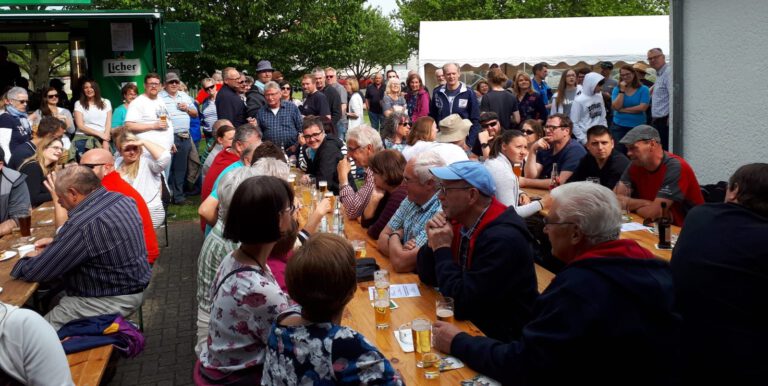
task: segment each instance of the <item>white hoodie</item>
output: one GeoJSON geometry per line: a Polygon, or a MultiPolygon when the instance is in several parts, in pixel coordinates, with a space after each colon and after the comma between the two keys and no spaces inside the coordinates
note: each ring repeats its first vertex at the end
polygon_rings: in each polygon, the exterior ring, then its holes
{"type": "Polygon", "coordinates": [[[596,72],[592,72],[587,74],[584,80],[582,88],[582,93],[576,97],[572,105],[570,115],[574,125],[573,133],[577,139],[582,144],[586,144],[587,140],[586,132],[590,128],[596,125],[600,125],[607,126],[606,112],[602,95],[599,91],[595,94],[595,89],[597,85],[604,77],[596,72]]]}

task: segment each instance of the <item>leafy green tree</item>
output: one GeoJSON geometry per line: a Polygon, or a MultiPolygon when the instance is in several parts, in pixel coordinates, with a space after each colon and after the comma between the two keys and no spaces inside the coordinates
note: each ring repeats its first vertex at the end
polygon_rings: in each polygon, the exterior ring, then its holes
{"type": "Polygon", "coordinates": [[[402,33],[406,37],[408,48],[412,51],[418,50],[419,21],[458,20],[509,19],[522,18],[579,17],[604,16],[659,15],[668,13],[669,1],[665,0],[479,0],[475,1],[457,0],[397,0],[399,10],[394,13],[394,17],[400,22],[402,33]]]}
{"type": "Polygon", "coordinates": [[[364,9],[358,21],[360,38],[348,46],[348,51],[354,55],[347,68],[358,80],[370,76],[375,69],[404,62],[408,56],[409,52],[403,35],[393,28],[391,20],[381,14],[380,10],[368,7],[364,9]]]}

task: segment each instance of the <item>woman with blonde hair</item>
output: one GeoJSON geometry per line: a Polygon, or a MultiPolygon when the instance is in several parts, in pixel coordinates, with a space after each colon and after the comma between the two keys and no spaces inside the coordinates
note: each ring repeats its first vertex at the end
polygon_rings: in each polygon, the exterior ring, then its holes
{"type": "Polygon", "coordinates": [[[364,123],[363,114],[364,113],[363,108],[364,104],[363,99],[359,92],[359,82],[353,77],[346,79],[345,87],[349,96],[347,116],[348,120],[348,131],[364,123]]]}
{"type": "Polygon", "coordinates": [[[383,113],[385,117],[390,115],[394,112],[401,112],[405,111],[407,104],[405,98],[401,94],[401,87],[400,82],[396,79],[394,79],[387,83],[385,94],[381,101],[383,113]]]}
{"type": "Polygon", "coordinates": [[[55,171],[59,168],[58,162],[64,150],[62,141],[57,138],[46,138],[40,145],[33,156],[26,159],[20,166],[18,171],[26,175],[26,181],[30,197],[31,206],[35,207],[52,200],[50,193],[44,184],[49,174],[55,171]]]}
{"type": "Polygon", "coordinates": [[[531,86],[531,77],[526,73],[521,71],[516,74],[514,78],[513,87],[518,103],[518,108],[521,121],[532,119],[542,122],[546,121],[548,114],[542,98],[531,86]]]}
{"type": "Polygon", "coordinates": [[[141,139],[132,133],[124,131],[117,136],[116,144],[120,154],[115,161],[115,168],[124,180],[140,193],[147,205],[155,228],[159,227],[165,219],[165,212],[162,201],[162,173],[171,161],[171,153],[161,146],[145,139],[141,139]]]}

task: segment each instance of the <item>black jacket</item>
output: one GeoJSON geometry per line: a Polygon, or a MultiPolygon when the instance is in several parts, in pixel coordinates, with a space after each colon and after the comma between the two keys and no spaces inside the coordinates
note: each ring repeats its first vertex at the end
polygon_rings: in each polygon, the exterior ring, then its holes
{"type": "MultiPolygon", "coordinates": [[[[339,186],[337,169],[337,165],[343,156],[342,150],[345,146],[343,142],[335,136],[326,134],[323,142],[317,150],[313,159],[310,159],[307,146],[303,146],[301,151],[303,152],[307,163],[307,173],[315,177],[317,182],[322,181],[327,181],[329,190],[335,195],[339,195],[339,186]]],[[[353,188],[355,188],[353,183],[354,179],[350,172],[348,179],[353,188]]]]}
{"type": "Polygon", "coordinates": [[[235,91],[225,84],[221,88],[216,98],[215,104],[216,106],[218,119],[227,119],[231,121],[235,128],[247,122],[246,119],[246,110],[245,105],[241,98],[235,91]]]}
{"type": "Polygon", "coordinates": [[[246,100],[245,104],[246,108],[246,113],[247,117],[255,118],[258,111],[262,106],[266,104],[265,96],[255,84],[250,90],[246,92],[246,100]]]}

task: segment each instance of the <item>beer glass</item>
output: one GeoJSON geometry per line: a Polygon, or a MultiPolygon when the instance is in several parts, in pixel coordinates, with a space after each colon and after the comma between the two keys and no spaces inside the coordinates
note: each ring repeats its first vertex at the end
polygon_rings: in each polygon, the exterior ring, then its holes
{"type": "Polygon", "coordinates": [[[513,165],[513,171],[517,178],[520,178],[522,175],[522,163],[516,162],[513,165]]]}
{"type": "Polygon", "coordinates": [[[454,299],[449,297],[444,297],[436,300],[436,312],[437,320],[450,323],[454,323],[454,299]]]}
{"type": "Polygon", "coordinates": [[[425,379],[435,379],[439,378],[440,372],[440,366],[442,361],[439,355],[432,352],[428,352],[423,355],[422,358],[425,379]]]}
{"type": "Polygon", "coordinates": [[[366,248],[366,241],[364,240],[353,240],[351,241],[355,254],[355,258],[362,258],[366,257],[367,253],[366,248]]]}
{"type": "Polygon", "coordinates": [[[374,301],[375,323],[377,329],[385,329],[389,327],[391,318],[389,305],[390,301],[389,293],[388,289],[380,291],[377,287],[375,292],[374,290],[374,301]]]}
{"type": "Polygon", "coordinates": [[[318,182],[318,187],[322,195],[324,196],[327,191],[328,193],[328,182],[323,180],[318,182]]]}
{"type": "Polygon", "coordinates": [[[16,214],[14,218],[18,224],[21,237],[27,237],[31,236],[31,208],[27,208],[27,209],[16,214]]]}
{"type": "Polygon", "coordinates": [[[401,325],[398,331],[399,336],[401,341],[408,343],[407,334],[407,329],[411,329],[412,342],[414,349],[417,367],[424,367],[424,354],[432,352],[432,325],[430,321],[424,318],[416,318],[412,322],[401,325]]]}
{"type": "Polygon", "coordinates": [[[630,209],[629,202],[632,196],[632,187],[630,183],[622,181],[619,181],[616,185],[615,191],[617,195],[622,213],[622,218],[624,223],[628,223],[632,221],[631,213],[630,209]]]}

